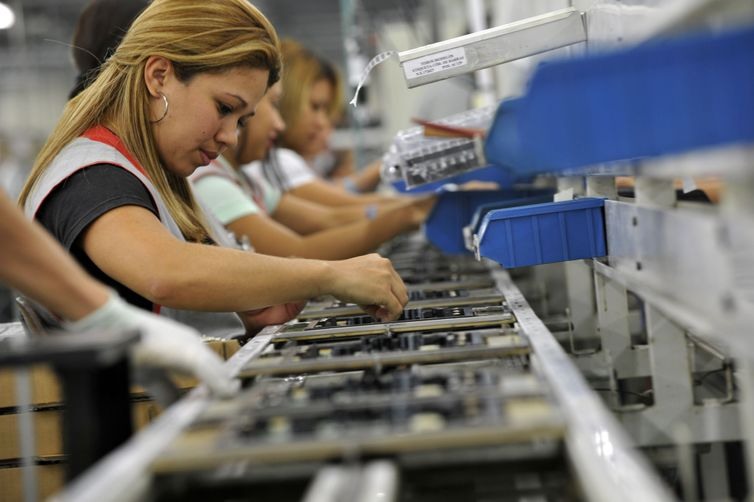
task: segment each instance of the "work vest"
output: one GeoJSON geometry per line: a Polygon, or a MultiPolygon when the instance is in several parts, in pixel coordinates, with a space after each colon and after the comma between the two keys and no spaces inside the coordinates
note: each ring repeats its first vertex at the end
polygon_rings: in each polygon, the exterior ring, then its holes
{"type": "Polygon", "coordinates": [[[222,157],[218,157],[208,165],[200,167],[188,178],[192,184],[207,176],[218,176],[227,179],[240,187],[247,196],[252,199],[257,206],[266,214],[270,213],[263,193],[261,193],[264,187],[258,187],[253,184],[240,173],[239,173],[222,157]]]}
{"type": "MultiPolygon", "coordinates": [[[[80,170],[98,164],[109,164],[121,167],[136,177],[148,191],[157,209],[160,221],[174,237],[185,243],[185,239],[158,191],[149,179],[139,162],[131,155],[117,136],[103,126],[96,126],[85,132],[83,136],[74,140],[61,150],[32,188],[24,206],[25,214],[33,219],[46,198],[52,191],[69,177],[80,170]]],[[[244,327],[237,315],[229,312],[203,312],[174,309],[155,305],[155,312],[196,328],[203,334],[220,337],[244,333],[244,327]]]]}

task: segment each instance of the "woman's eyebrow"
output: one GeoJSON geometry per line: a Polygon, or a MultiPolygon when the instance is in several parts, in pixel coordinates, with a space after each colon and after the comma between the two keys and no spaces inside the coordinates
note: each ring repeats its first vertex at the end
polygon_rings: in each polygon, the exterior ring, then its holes
{"type": "Polygon", "coordinates": [[[226,92],[227,95],[232,97],[236,99],[241,103],[243,107],[247,107],[248,105],[248,103],[241,97],[235,94],[229,93],[226,92]]]}

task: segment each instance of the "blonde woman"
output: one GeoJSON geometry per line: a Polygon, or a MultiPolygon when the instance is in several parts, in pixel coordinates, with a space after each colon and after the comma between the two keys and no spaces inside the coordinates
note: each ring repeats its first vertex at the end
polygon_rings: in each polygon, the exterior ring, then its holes
{"type": "Polygon", "coordinates": [[[331,169],[321,167],[319,161],[329,153],[327,144],[329,135],[342,112],[342,82],[336,68],[329,62],[292,40],[283,40],[282,45],[284,65],[284,74],[280,112],[287,126],[280,139],[280,148],[264,171],[271,182],[297,196],[323,204],[334,205],[352,204],[367,200],[371,202],[384,201],[385,197],[361,193],[373,191],[379,182],[379,163],[368,166],[356,173],[353,167],[331,169]]]}
{"type": "Polygon", "coordinates": [[[246,0],[215,0],[206,3],[183,0],[155,0],[139,15],[112,56],[103,65],[95,81],[68,104],[61,119],[39,155],[19,199],[28,215],[38,218],[92,275],[109,285],[134,305],[180,318],[182,311],[243,312],[248,329],[291,319],[306,299],[327,293],[365,306],[367,311],[381,319],[396,319],[407,300],[406,288],[387,260],[375,255],[334,262],[270,257],[206,244],[212,241],[186,179],[197,167],[207,164],[237,142],[238,129],[253,115],[255,107],[279,75],[280,59],[278,37],[266,18],[246,0]]]}

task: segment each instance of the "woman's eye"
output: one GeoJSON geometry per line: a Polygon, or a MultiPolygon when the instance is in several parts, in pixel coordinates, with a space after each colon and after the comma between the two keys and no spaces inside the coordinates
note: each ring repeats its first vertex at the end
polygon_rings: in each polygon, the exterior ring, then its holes
{"type": "Polygon", "coordinates": [[[238,120],[237,126],[239,129],[242,128],[246,127],[247,124],[249,119],[255,116],[256,112],[253,112],[253,113],[245,115],[238,120]]]}
{"type": "Polygon", "coordinates": [[[218,106],[218,110],[221,116],[226,116],[233,112],[233,108],[229,106],[219,102],[218,106]]]}

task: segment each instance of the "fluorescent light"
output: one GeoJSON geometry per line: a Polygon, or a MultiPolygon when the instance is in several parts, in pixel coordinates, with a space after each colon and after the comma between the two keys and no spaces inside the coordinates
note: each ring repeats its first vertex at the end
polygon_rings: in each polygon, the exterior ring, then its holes
{"type": "Polygon", "coordinates": [[[0,3],[0,30],[10,28],[15,22],[15,16],[12,10],[8,6],[1,2],[0,3]]]}

